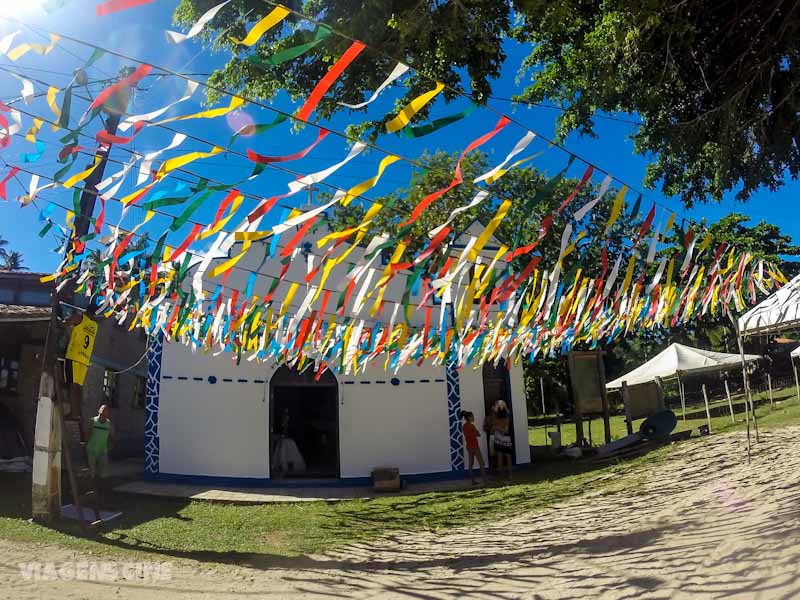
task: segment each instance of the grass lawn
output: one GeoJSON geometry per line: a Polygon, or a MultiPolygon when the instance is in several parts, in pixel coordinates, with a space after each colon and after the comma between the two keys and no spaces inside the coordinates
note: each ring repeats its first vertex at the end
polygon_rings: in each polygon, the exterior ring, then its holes
{"type": "MultiPolygon", "coordinates": [[[[0,474],[0,539],[29,543],[53,543],[92,553],[135,555],[154,552],[161,557],[186,558],[220,563],[275,564],[288,557],[331,550],[346,544],[369,540],[398,530],[427,530],[440,531],[459,526],[479,527],[483,521],[499,519],[522,511],[535,512],[590,489],[634,493],[644,476],[644,468],[666,459],[672,447],[666,447],[621,464],[598,467],[582,461],[563,460],[539,463],[515,475],[518,485],[464,491],[335,503],[307,502],[290,505],[238,505],[126,495],[118,495],[115,500],[125,517],[92,539],[81,538],[75,524],[62,524],[58,530],[29,523],[30,507],[30,479],[25,475],[0,474]]],[[[800,402],[783,401],[773,412],[768,406],[759,409],[761,429],[800,422],[800,402]]],[[[714,424],[715,432],[723,429],[725,418],[714,424]]]]}
{"type": "MultiPolygon", "coordinates": [[[[683,421],[681,417],[680,408],[676,413],[678,420],[676,431],[695,429],[707,423],[704,411],[704,405],[687,407],[687,414],[702,412],[702,418],[683,421]]],[[[613,415],[610,420],[612,441],[624,437],[628,434],[623,415],[613,415]]],[[[550,445],[550,440],[546,436],[544,427],[529,427],[529,443],[534,446],[550,445]]],[[[604,443],[604,425],[602,419],[596,418],[591,421],[592,438],[594,445],[600,445],[604,443]]],[[[729,413],[723,416],[712,417],[712,432],[716,433],[729,430],[733,425],[729,413]]],[[[576,439],[576,429],[573,422],[564,422],[561,427],[563,445],[573,444],[576,439]]],[[[786,400],[796,400],[796,391],[793,386],[781,389],[775,390],[773,396],[775,400],[787,404],[786,400]]],[[[743,395],[731,397],[735,408],[744,402],[743,395]]],[[[709,403],[710,408],[721,406],[727,407],[727,399],[709,403]]],[[[761,406],[756,412],[760,420],[762,414],[768,414],[770,408],[761,406]]],[[[736,412],[735,416],[738,424],[744,423],[744,412],[736,412]]],[[[753,395],[754,401],[768,397],[767,393],[753,395]]],[[[588,440],[589,432],[588,423],[584,422],[584,435],[588,440]]],[[[634,421],[634,431],[638,431],[641,421],[634,421]]],[[[554,431],[554,426],[549,426],[546,431],[554,431]]],[[[776,405],[776,411],[780,408],[776,405]]]]}

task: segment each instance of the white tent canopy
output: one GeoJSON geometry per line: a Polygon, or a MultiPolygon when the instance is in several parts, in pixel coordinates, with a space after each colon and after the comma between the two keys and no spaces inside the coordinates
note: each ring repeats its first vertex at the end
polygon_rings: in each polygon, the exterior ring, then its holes
{"type": "MultiPolygon", "coordinates": [[[[622,382],[632,385],[653,381],[657,377],[668,379],[686,374],[696,374],[733,368],[741,364],[741,356],[737,354],[720,353],[691,347],[676,343],[673,343],[659,354],[630,372],[608,383],[607,390],[622,388],[622,382]]],[[[748,354],[744,356],[747,363],[756,360],[761,356],[748,354]]]]}
{"type": "Polygon", "coordinates": [[[772,294],[739,318],[738,323],[739,331],[742,336],[777,333],[784,330],[800,328],[800,274],[783,287],[772,294]]]}

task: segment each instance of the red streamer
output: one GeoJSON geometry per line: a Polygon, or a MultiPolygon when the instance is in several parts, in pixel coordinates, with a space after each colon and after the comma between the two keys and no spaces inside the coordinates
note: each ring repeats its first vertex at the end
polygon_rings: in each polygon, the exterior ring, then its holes
{"type": "Polygon", "coordinates": [[[318,215],[305,222],[287,244],[281,253],[280,257],[287,257],[291,255],[295,247],[303,238],[318,219],[320,215],[318,215]]]}
{"type": "Polygon", "coordinates": [[[127,88],[135,86],[137,83],[151,72],[153,67],[147,64],[142,64],[129,76],[110,86],[101,92],[87,110],[87,114],[96,108],[102,105],[113,95],[127,88]]]}
{"type": "Polygon", "coordinates": [[[114,135],[103,129],[96,134],[96,140],[98,144],[108,145],[117,144],[126,144],[131,142],[143,128],[147,124],[143,121],[139,121],[134,124],[134,131],[133,135],[126,137],[114,135]]]}
{"type": "Polygon", "coordinates": [[[635,242],[634,245],[638,244],[641,239],[647,234],[654,219],[655,214],[656,210],[656,206],[654,203],[640,229],[635,242]]]}
{"type": "Polygon", "coordinates": [[[68,144],[61,149],[59,153],[59,161],[63,162],[68,157],[84,149],[82,146],[75,144],[68,144]]]}
{"type": "Polygon", "coordinates": [[[19,167],[13,167],[0,183],[0,197],[5,201],[7,201],[7,194],[6,185],[8,181],[16,175],[19,171],[19,167]]]}
{"type": "Polygon", "coordinates": [[[101,208],[100,212],[96,220],[94,229],[96,234],[100,234],[105,218],[105,198],[99,197],[101,208]]]}
{"type": "Polygon", "coordinates": [[[177,249],[171,255],[169,259],[173,263],[179,256],[183,254],[189,246],[195,239],[199,233],[201,229],[202,225],[198,223],[199,224],[195,224],[192,230],[177,249]]]}
{"type": "Polygon", "coordinates": [[[255,163],[264,164],[284,162],[287,162],[303,158],[327,136],[330,132],[325,129],[321,129],[317,138],[310,146],[294,154],[281,156],[268,156],[259,154],[251,149],[247,149],[248,158],[255,163]]]}
{"type": "Polygon", "coordinates": [[[151,3],[155,0],[108,0],[108,1],[101,3],[96,6],[96,15],[99,17],[105,16],[147,4],[151,3]]]}
{"type": "Polygon", "coordinates": [[[589,165],[584,174],[581,180],[578,185],[562,203],[557,210],[555,214],[558,214],[572,201],[591,178],[593,173],[594,167],[591,165],[589,165]]]}
{"type": "Polygon", "coordinates": [[[448,186],[432,193],[425,197],[413,210],[410,218],[405,222],[400,224],[400,228],[413,224],[426,209],[436,200],[458,185],[463,182],[463,176],[461,170],[461,163],[467,154],[487,142],[510,123],[510,119],[506,116],[502,116],[497,123],[493,130],[481,136],[469,144],[460,156],[455,169],[454,178],[448,186]]]}
{"type": "Polygon", "coordinates": [[[296,115],[298,119],[305,121],[309,118],[322,98],[340,75],[353,61],[365,47],[363,43],[355,40],[351,45],[318,83],[296,115]]]}

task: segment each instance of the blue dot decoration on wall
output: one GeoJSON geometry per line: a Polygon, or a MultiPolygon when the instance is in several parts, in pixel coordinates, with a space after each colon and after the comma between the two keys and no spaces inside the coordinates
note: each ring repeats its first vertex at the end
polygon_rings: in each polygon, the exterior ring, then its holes
{"type": "Polygon", "coordinates": [[[397,386],[400,384],[400,380],[399,379],[395,377],[390,380],[390,382],[393,386],[397,386]]]}
{"type": "Polygon", "coordinates": [[[212,375],[208,377],[208,383],[213,385],[217,383],[217,377],[212,375]]]}

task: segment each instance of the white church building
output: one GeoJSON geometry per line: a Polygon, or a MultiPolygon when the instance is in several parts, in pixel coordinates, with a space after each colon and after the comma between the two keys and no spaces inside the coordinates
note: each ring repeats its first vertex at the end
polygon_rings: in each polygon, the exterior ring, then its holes
{"type": "MultiPolygon", "coordinates": [[[[247,486],[369,484],[374,468],[397,467],[406,481],[463,477],[466,458],[460,415],[462,410],[474,412],[479,430],[490,406],[500,398],[510,406],[515,465],[530,463],[526,401],[522,366],[466,365],[459,369],[444,365],[404,366],[396,372],[371,367],[355,375],[327,371],[316,381],[312,368],[300,373],[271,362],[244,359],[237,365],[232,354],[195,351],[181,344],[153,338],[149,347],[145,442],[145,470],[148,479],[199,484],[247,486]]],[[[232,272],[226,284],[232,289],[245,289],[253,271],[258,273],[254,288],[263,292],[281,267],[277,260],[262,261],[264,252],[254,247],[232,272]]],[[[286,275],[287,281],[303,282],[310,266],[320,259],[316,240],[328,231],[312,233],[298,245],[307,260],[296,257],[286,275]]],[[[407,273],[402,272],[386,285],[386,304],[401,301],[407,273]]],[[[465,243],[480,234],[482,227],[476,222],[458,238],[465,243]]],[[[481,253],[490,260],[499,244],[493,239],[481,253]]],[[[347,257],[350,262],[360,262],[365,252],[359,246],[347,257]]],[[[276,245],[276,252],[297,232],[291,228],[276,245]]],[[[424,322],[424,309],[413,313],[412,324],[424,322]]],[[[374,267],[377,282],[384,267],[377,261],[374,267]]],[[[487,456],[487,437],[481,439],[483,454],[487,456]]],[[[327,281],[324,288],[336,288],[336,281],[327,281]]],[[[203,283],[209,296],[215,285],[203,283]]],[[[411,299],[422,300],[417,289],[411,299]]],[[[347,271],[343,264],[334,273],[347,271]]]]}

